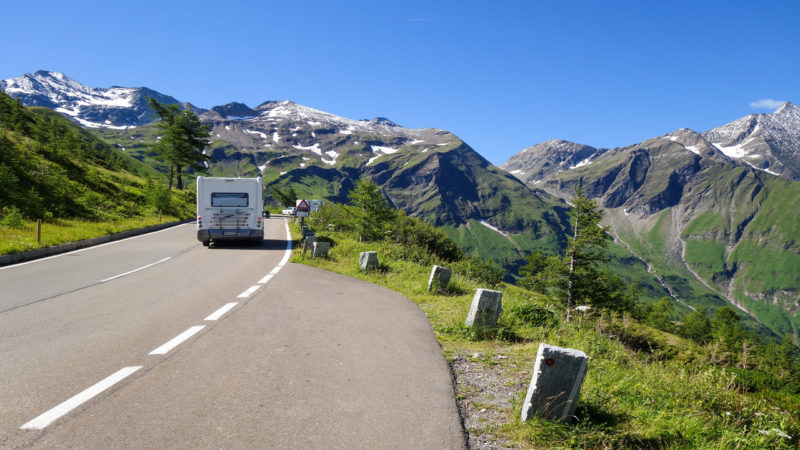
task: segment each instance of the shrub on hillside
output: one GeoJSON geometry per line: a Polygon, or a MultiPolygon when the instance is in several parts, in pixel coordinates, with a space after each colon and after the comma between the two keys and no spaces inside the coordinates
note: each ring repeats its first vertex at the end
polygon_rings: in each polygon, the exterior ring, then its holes
{"type": "Polygon", "coordinates": [[[465,258],[451,264],[451,269],[455,272],[460,274],[477,282],[482,283],[484,288],[488,288],[493,289],[500,285],[503,279],[505,273],[504,269],[495,267],[491,261],[481,259],[473,255],[471,258],[465,258]]]}
{"type": "Polygon", "coordinates": [[[4,207],[2,210],[2,219],[0,219],[0,225],[11,228],[19,229],[24,228],[26,223],[24,218],[21,213],[16,207],[12,206],[11,208],[4,207]]]}
{"type": "Polygon", "coordinates": [[[464,253],[457,243],[451,239],[441,230],[418,219],[406,216],[405,211],[397,211],[394,220],[389,224],[386,236],[388,241],[407,248],[419,248],[438,259],[442,261],[456,261],[464,258],[464,253]]]}
{"type": "Polygon", "coordinates": [[[555,318],[555,314],[550,310],[541,306],[530,303],[521,303],[511,307],[509,312],[511,316],[519,322],[519,323],[538,327],[550,324],[555,318]]]}

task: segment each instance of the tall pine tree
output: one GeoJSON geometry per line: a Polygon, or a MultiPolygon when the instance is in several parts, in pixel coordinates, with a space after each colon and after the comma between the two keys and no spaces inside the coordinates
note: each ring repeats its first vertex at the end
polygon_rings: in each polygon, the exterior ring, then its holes
{"type": "Polygon", "coordinates": [[[156,146],[156,150],[170,165],[169,189],[172,188],[173,176],[177,176],[177,190],[183,190],[182,174],[185,169],[192,169],[201,173],[209,173],[204,163],[212,161],[212,159],[201,152],[209,145],[210,126],[202,124],[196,114],[188,109],[181,110],[180,104],[163,104],[151,97],[147,97],[148,104],[155,112],[155,117],[161,119],[156,125],[162,134],[160,141],[156,146]]]}

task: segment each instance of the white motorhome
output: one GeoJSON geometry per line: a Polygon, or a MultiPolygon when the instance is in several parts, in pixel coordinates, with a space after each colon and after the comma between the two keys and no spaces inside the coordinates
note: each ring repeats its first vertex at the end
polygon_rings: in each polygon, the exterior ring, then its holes
{"type": "Polygon", "coordinates": [[[197,236],[204,246],[209,246],[212,241],[232,240],[247,241],[253,242],[260,246],[263,241],[263,219],[262,178],[216,178],[199,176],[197,180],[197,236]]]}

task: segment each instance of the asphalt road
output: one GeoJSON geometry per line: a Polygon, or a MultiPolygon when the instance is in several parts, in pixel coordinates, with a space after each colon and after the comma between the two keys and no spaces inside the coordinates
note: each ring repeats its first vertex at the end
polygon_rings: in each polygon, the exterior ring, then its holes
{"type": "Polygon", "coordinates": [[[423,312],[409,300],[384,288],[310,267],[286,263],[287,231],[284,218],[266,220],[264,246],[229,245],[205,248],[196,241],[193,223],[56,257],[0,268],[0,448],[151,449],[198,448],[420,448],[463,449],[465,442],[448,367],[423,312]]]}

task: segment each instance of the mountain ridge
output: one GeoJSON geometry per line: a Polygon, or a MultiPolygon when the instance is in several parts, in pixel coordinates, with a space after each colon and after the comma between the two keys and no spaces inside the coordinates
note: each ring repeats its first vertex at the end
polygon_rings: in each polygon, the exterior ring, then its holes
{"type": "MultiPolygon", "coordinates": [[[[712,309],[722,306],[722,299],[746,311],[779,334],[787,332],[800,335],[800,216],[800,208],[791,206],[800,203],[800,183],[791,180],[788,160],[781,175],[758,165],[750,145],[734,155],[732,146],[746,146],[760,136],[764,138],[760,151],[769,143],[771,155],[791,155],[800,138],[791,141],[800,127],[798,108],[787,101],[775,114],[753,115],[703,133],[684,128],[629,146],[607,150],[581,164],[560,170],[551,169],[535,186],[568,201],[579,186],[588,197],[597,199],[606,210],[605,221],[614,236],[635,255],[644,259],[678,298],[712,309]],[[790,140],[789,145],[780,148],[776,134],[790,140]]],[[[501,167],[536,165],[543,152],[520,152],[501,167]]],[[[577,144],[563,148],[583,148],[577,144]]]]}
{"type": "Polygon", "coordinates": [[[0,88],[13,98],[18,99],[26,106],[42,106],[56,110],[72,120],[87,128],[127,129],[152,122],[151,112],[146,102],[146,97],[151,96],[161,102],[170,104],[177,103],[198,113],[203,113],[207,111],[186,102],[181,102],[174,98],[145,87],[135,88],[127,88],[116,86],[108,88],[92,88],[75,81],[62,73],[41,70],[32,74],[28,73],[16,78],[0,80],[0,88]]]}

